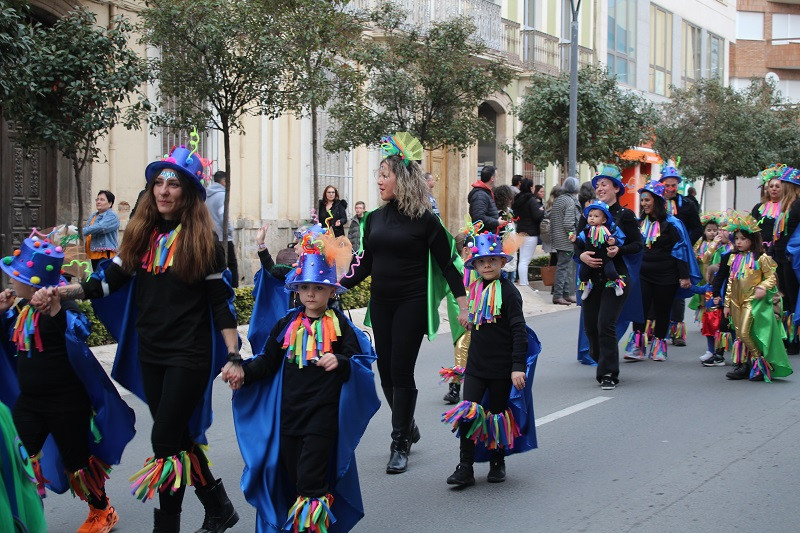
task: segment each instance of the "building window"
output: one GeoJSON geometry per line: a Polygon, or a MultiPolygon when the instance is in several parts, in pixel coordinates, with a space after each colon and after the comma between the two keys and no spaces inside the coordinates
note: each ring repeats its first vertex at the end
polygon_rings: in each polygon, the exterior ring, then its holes
{"type": "Polygon", "coordinates": [[[649,91],[666,97],[670,95],[670,87],[672,83],[672,14],[657,6],[651,4],[650,11],[650,76],[649,91]]]}
{"type": "Polygon", "coordinates": [[[682,82],[684,87],[690,86],[701,77],[701,32],[700,28],[684,21],[682,29],[682,82]]]}
{"type": "Polygon", "coordinates": [[[754,12],[738,11],[736,21],[736,40],[763,40],[764,36],[764,13],[758,12],[754,12]]]}
{"type": "Polygon", "coordinates": [[[707,60],[708,78],[713,79],[723,82],[724,74],[724,38],[708,32],[707,53],[707,60]]]}
{"type": "Polygon", "coordinates": [[[607,60],[609,73],[617,76],[619,83],[631,85],[635,83],[636,0],[608,0],[608,51],[607,60]]]}
{"type": "Polygon", "coordinates": [[[773,45],[780,45],[800,42],[800,15],[778,14],[774,14],[772,20],[772,33],[773,45]]]}

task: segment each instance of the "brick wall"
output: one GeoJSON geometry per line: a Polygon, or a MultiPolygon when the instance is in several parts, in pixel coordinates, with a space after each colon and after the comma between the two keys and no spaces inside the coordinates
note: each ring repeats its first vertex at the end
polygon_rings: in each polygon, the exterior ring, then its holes
{"type": "Polygon", "coordinates": [[[737,5],[737,11],[764,12],[764,41],[756,41],[740,40],[730,45],[730,77],[737,78],[763,77],[768,71],[775,71],[782,80],[800,80],[800,47],[800,43],[793,43],[775,46],[771,44],[772,34],[772,14],[778,13],[800,15],[800,5],[785,4],[766,0],[738,0],[737,5]]]}

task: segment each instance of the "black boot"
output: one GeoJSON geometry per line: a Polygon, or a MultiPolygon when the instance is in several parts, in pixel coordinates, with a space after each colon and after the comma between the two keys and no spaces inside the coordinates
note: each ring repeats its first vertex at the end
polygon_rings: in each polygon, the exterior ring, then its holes
{"type": "Polygon", "coordinates": [[[498,451],[493,451],[490,460],[490,469],[486,479],[490,483],[497,483],[504,482],[506,477],[505,471],[504,450],[500,450],[498,451]]]}
{"type": "Polygon", "coordinates": [[[443,399],[446,403],[451,405],[460,402],[460,388],[461,388],[459,383],[449,383],[449,391],[444,395],[443,399]]]}
{"type": "Polygon", "coordinates": [[[417,389],[395,387],[393,392],[392,427],[392,435],[391,454],[385,470],[389,475],[406,472],[412,436],[413,417],[417,395],[417,389]]]}
{"type": "Polygon", "coordinates": [[[749,378],[749,372],[748,365],[741,363],[736,363],[732,371],[726,373],[726,377],[731,380],[741,380],[749,378]]]}
{"type": "Polygon", "coordinates": [[[168,514],[159,509],[154,509],[154,524],[153,533],[180,533],[180,513],[176,514],[168,514]]]}
{"type": "Polygon", "coordinates": [[[457,466],[453,474],[447,478],[447,484],[452,485],[456,485],[460,487],[467,487],[475,484],[473,465],[471,464],[461,462],[457,466]]]}
{"type": "MultiPolygon", "coordinates": [[[[421,434],[419,428],[416,424],[414,419],[412,419],[412,424],[411,443],[416,444],[421,438],[421,434]]],[[[393,401],[393,387],[382,387],[388,404],[391,410],[392,409],[393,401]]],[[[409,450],[410,453],[410,447],[409,450]]]]}
{"type": "Polygon", "coordinates": [[[213,484],[210,484],[205,487],[196,489],[196,495],[203,505],[205,512],[205,517],[202,527],[195,532],[198,533],[221,533],[235,525],[238,521],[239,517],[228,497],[221,479],[217,479],[213,484]]]}

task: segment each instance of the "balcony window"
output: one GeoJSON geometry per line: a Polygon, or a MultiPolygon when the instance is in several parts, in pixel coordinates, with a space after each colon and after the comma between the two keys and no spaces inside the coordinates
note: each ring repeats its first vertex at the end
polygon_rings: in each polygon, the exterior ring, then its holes
{"type": "Polygon", "coordinates": [[[764,13],[758,12],[754,12],[738,11],[736,21],[736,40],[764,40],[764,13]]]}
{"type": "Polygon", "coordinates": [[[800,15],[778,14],[774,14],[772,20],[772,33],[773,45],[781,45],[800,42],[800,15]]]}
{"type": "Polygon", "coordinates": [[[650,11],[650,72],[649,91],[661,95],[670,96],[670,87],[672,83],[672,14],[657,6],[651,4],[650,11]]]}
{"type": "Polygon", "coordinates": [[[608,51],[607,60],[609,73],[616,76],[620,83],[631,85],[635,84],[635,69],[636,9],[636,0],[608,0],[608,51]]]}
{"type": "Polygon", "coordinates": [[[701,32],[700,28],[684,21],[682,35],[682,81],[684,87],[688,87],[701,77],[701,32]]]}
{"type": "Polygon", "coordinates": [[[707,60],[708,78],[712,79],[716,79],[722,82],[724,77],[724,39],[721,37],[709,32],[707,42],[707,60]]]}

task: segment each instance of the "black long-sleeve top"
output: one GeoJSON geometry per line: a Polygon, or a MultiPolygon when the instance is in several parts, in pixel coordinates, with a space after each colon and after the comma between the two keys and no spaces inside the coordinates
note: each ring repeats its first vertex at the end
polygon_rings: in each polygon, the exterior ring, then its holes
{"type": "Polygon", "coordinates": [[[500,310],[500,315],[496,317],[496,322],[483,324],[478,327],[473,327],[465,373],[485,379],[509,379],[512,371],[525,372],[528,346],[526,328],[522,307],[522,297],[514,284],[505,278],[501,278],[502,304],[500,310]]]}
{"type": "Polygon", "coordinates": [[[339,320],[341,335],[332,345],[332,353],[336,356],[338,363],[337,369],[331,371],[312,365],[301,368],[286,358],[286,350],[282,347],[283,339],[279,337],[289,323],[297,314],[293,311],[283,318],[273,327],[264,349],[264,353],[253,359],[243,367],[245,374],[245,386],[251,385],[255,382],[273,376],[282,364],[284,365],[281,410],[281,434],[297,436],[312,434],[327,436],[335,435],[338,427],[338,408],[342,384],[350,378],[350,357],[360,352],[358,340],[355,333],[339,310],[335,312],[339,320]]]}
{"type": "MultiPolygon", "coordinates": [[[[627,267],[624,262],[623,256],[628,255],[634,255],[640,253],[643,248],[643,239],[639,227],[639,222],[634,212],[616,202],[609,207],[609,211],[612,215],[614,219],[614,223],[618,226],[625,236],[625,243],[619,246],[619,252],[613,259],[616,270],[620,275],[628,273],[627,267]]],[[[581,216],[577,228],[578,233],[586,228],[587,222],[585,216],[581,216]]]]}
{"type": "Polygon", "coordinates": [[[326,219],[330,216],[334,217],[329,222],[330,226],[333,230],[335,237],[342,236],[345,234],[345,226],[347,223],[347,201],[340,199],[338,199],[333,201],[331,208],[330,207],[331,214],[329,215],[326,206],[327,202],[321,199],[318,203],[318,220],[325,226],[326,224],[326,219]],[[340,225],[335,225],[338,220],[340,225]]]}
{"type": "Polygon", "coordinates": [[[644,248],[643,259],[640,274],[640,278],[653,284],[660,285],[669,285],[676,284],[681,279],[689,279],[689,265],[684,261],[679,260],[672,255],[673,248],[682,238],[680,231],[673,224],[663,219],[660,223],[660,235],[652,245],[644,248]]]}
{"type": "Polygon", "coordinates": [[[752,208],[751,214],[758,223],[761,228],[762,242],[767,243],[772,242],[774,235],[775,218],[767,217],[763,217],[763,219],[759,210],[763,203],[758,203],[752,208]]]}
{"type": "Polygon", "coordinates": [[[540,223],[544,216],[544,207],[539,199],[529,192],[517,194],[511,207],[515,216],[518,217],[516,230],[520,233],[524,233],[530,236],[540,236],[540,223]]]}
{"type": "Polygon", "coordinates": [[[428,283],[428,257],[430,252],[440,268],[454,297],[465,296],[465,290],[461,276],[453,262],[455,256],[447,238],[446,231],[438,217],[428,210],[419,218],[413,219],[398,210],[397,202],[393,200],[384,206],[370,213],[366,221],[362,240],[364,253],[352,277],[343,279],[341,283],[346,288],[352,288],[368,276],[372,276],[371,295],[385,301],[395,301],[426,297],[428,283]]]}
{"type": "Polygon", "coordinates": [[[788,215],[785,225],[785,232],[780,235],[780,237],[773,242],[772,253],[776,261],[789,262],[786,253],[786,246],[789,239],[800,224],[800,200],[795,200],[789,208],[788,215]]]}
{"type": "MultiPolygon", "coordinates": [[[[169,269],[163,273],[154,275],[139,265],[136,270],[135,302],[138,308],[136,319],[140,360],[146,363],[197,369],[206,368],[210,360],[212,339],[211,320],[213,314],[214,326],[219,331],[237,326],[235,312],[228,304],[232,288],[221,278],[226,266],[222,244],[216,243],[215,267],[202,280],[191,283],[184,282],[169,269]]],[[[100,298],[121,288],[133,277],[121,267],[121,260],[116,258],[105,271],[106,285],[93,278],[81,283],[87,299],[100,298]]],[[[178,221],[160,220],[157,227],[159,233],[166,233],[177,227],[178,221]]]]}

